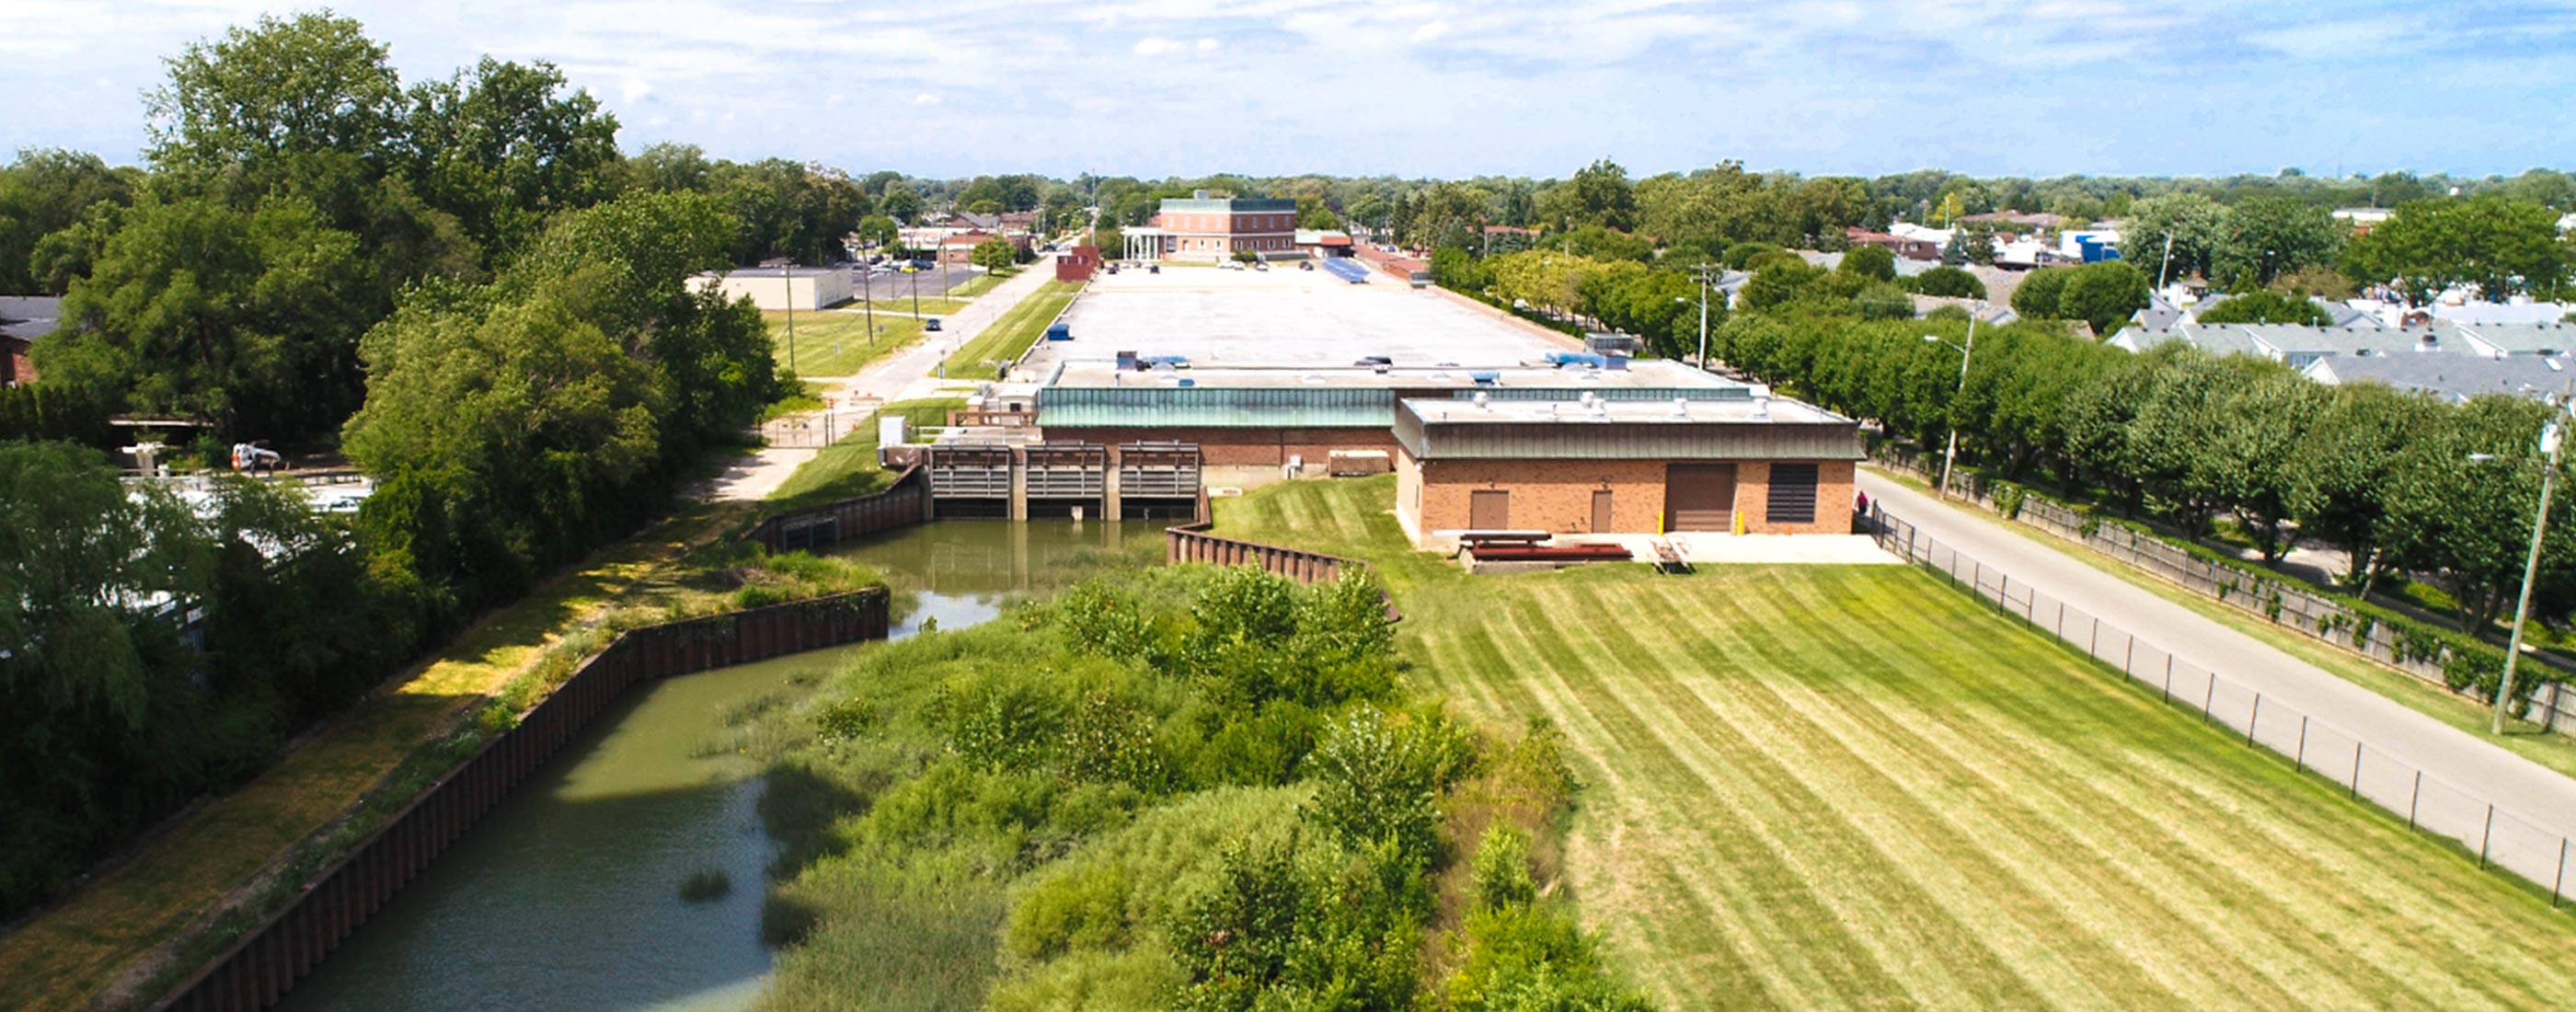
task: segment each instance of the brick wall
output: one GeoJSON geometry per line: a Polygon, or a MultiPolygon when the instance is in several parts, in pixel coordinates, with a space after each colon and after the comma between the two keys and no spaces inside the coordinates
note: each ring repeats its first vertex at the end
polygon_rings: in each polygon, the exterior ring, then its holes
{"type": "MultiPolygon", "coordinates": [[[[1511,492],[1509,527],[1565,533],[1592,533],[1592,494],[1602,489],[1613,492],[1611,533],[1659,533],[1664,518],[1666,461],[1418,461],[1400,450],[1396,455],[1398,511],[1415,535],[1470,528],[1472,492],[1497,488],[1511,492]]],[[[1849,508],[1853,500],[1854,465],[1850,462],[1819,462],[1816,519],[1806,524],[1770,524],[1765,517],[1769,487],[1769,463],[1741,461],[1737,466],[1735,510],[1743,516],[1748,534],[1850,534],[1849,508]]]]}

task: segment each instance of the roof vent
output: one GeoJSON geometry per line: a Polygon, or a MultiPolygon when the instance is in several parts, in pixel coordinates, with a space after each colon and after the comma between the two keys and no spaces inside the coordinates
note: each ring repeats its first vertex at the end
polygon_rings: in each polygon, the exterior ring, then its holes
{"type": "Polygon", "coordinates": [[[1754,409],[1751,419],[1758,421],[1770,421],[1770,410],[1771,398],[1766,389],[1754,396],[1754,409]]]}
{"type": "Polygon", "coordinates": [[[1690,419],[1690,405],[1687,397],[1678,396],[1674,398],[1671,414],[1674,419],[1690,419]]]}
{"type": "Polygon", "coordinates": [[[1595,399],[1591,391],[1583,391],[1579,396],[1579,402],[1587,406],[1593,404],[1595,399]]]}
{"type": "Polygon", "coordinates": [[[1488,394],[1482,391],[1478,391],[1473,396],[1473,402],[1477,407],[1490,410],[1490,402],[1488,394]]]}
{"type": "Polygon", "coordinates": [[[2564,367],[2560,361],[2554,358],[2548,358],[2544,360],[2545,367],[2554,372],[2563,371],[2564,367]]]}
{"type": "Polygon", "coordinates": [[[1310,385],[1320,385],[1325,383],[1325,379],[1321,374],[1309,372],[1301,377],[1301,382],[1310,385]]]}

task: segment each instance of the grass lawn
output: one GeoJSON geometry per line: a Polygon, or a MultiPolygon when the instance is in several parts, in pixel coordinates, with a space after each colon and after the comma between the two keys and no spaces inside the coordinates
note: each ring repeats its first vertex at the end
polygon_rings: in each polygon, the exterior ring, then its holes
{"type": "Polygon", "coordinates": [[[970,299],[981,295],[1018,272],[1014,270],[1000,273],[987,272],[978,274],[953,286],[948,294],[956,298],[970,299]]]}
{"type": "MultiPolygon", "coordinates": [[[[2511,732],[2501,737],[2490,734],[2492,711],[2490,703],[2466,697],[2370,659],[2214,601],[2114,559],[2025,524],[2012,522],[1973,508],[1968,513],[2041,544],[2258,639],[2294,657],[2458,729],[2466,731],[2560,773],[2576,777],[2576,737],[2543,731],[2535,723],[2516,721],[2511,732]]],[[[1902,474],[1881,470],[1875,473],[1928,491],[1928,487],[1902,474]]]]}
{"type": "Polygon", "coordinates": [[[1216,503],[1218,533],[1372,558],[1405,609],[1401,646],[1418,682],[1495,727],[1545,713],[1566,732],[1585,784],[1566,855],[1574,897],[1631,974],[1670,1007],[2528,1008],[2561,1007],[2576,954],[2576,922],[2520,886],[2189,716],[1912,568],[1740,566],[1666,578],[1635,564],[1562,573],[1470,578],[1406,548],[1390,514],[1392,478],[1295,483],[1216,503]]]}
{"type": "Polygon", "coordinates": [[[950,378],[993,378],[996,372],[989,362],[1015,360],[1043,336],[1044,329],[1072,300],[1082,287],[1079,283],[1049,281],[1033,292],[947,359],[945,373],[950,378]]]}
{"type": "MultiPolygon", "coordinates": [[[[803,508],[880,491],[896,476],[878,465],[877,454],[879,447],[876,425],[864,424],[837,443],[819,451],[816,457],[802,465],[767,498],[770,509],[803,508]]],[[[879,418],[891,413],[906,415],[914,427],[945,425],[948,411],[966,406],[963,397],[894,402],[878,409],[879,418]]]]}
{"type": "Polygon", "coordinates": [[[919,299],[917,309],[914,299],[908,296],[899,296],[878,301],[877,308],[880,313],[891,312],[901,314],[934,317],[951,315],[971,304],[971,299],[934,297],[925,295],[919,299]]]}
{"type": "MultiPolygon", "coordinates": [[[[505,689],[557,639],[596,620],[612,605],[660,606],[691,595],[685,557],[734,525],[738,511],[701,505],[608,550],[473,626],[430,659],[366,698],[246,785],[218,797],[143,845],[132,860],[82,888],[64,904],[0,937],[0,1009],[65,1010],[88,1008],[126,973],[182,973],[215,951],[210,943],[181,943],[188,957],[171,966],[136,968],[157,947],[191,936],[230,893],[268,889],[282,866],[289,880],[322,867],[311,841],[399,768],[431,776],[454,758],[439,744],[488,697],[505,689]]],[[[246,928],[250,919],[239,913],[220,924],[246,928]]]]}
{"type": "Polygon", "coordinates": [[[831,377],[852,375],[865,365],[917,339],[921,333],[919,320],[908,316],[878,313],[875,320],[879,335],[872,344],[867,335],[868,316],[857,311],[794,312],[793,317],[794,345],[792,351],[788,339],[788,312],[764,312],[773,343],[777,364],[783,368],[792,367],[800,377],[831,377]]]}

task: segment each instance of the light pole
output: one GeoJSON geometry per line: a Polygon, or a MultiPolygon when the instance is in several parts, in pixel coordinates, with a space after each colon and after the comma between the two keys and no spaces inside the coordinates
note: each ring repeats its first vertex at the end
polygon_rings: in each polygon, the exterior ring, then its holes
{"type": "Polygon", "coordinates": [[[1708,331],[1708,302],[1710,290],[1716,281],[1716,272],[1721,269],[1718,265],[1702,264],[1693,267],[1692,272],[1700,287],[1699,312],[1699,343],[1696,366],[1703,371],[1708,371],[1707,349],[1708,331]]]}
{"type": "MultiPolygon", "coordinates": [[[[2491,726],[2492,734],[2503,734],[2534,583],[2564,441],[2561,423],[2553,418],[2541,431],[2538,448],[2546,457],[2539,500],[2506,656],[2494,702],[2491,726]]],[[[2471,461],[2482,462],[2496,459],[2490,454],[2471,454],[2471,461]]],[[[2571,383],[2570,390],[2576,390],[2576,383],[2571,383]]]]}
{"type": "Polygon", "coordinates": [[[1962,362],[1957,390],[1951,406],[1952,414],[1943,466],[1937,493],[1938,498],[1946,500],[1955,458],[1957,443],[1957,424],[1955,414],[1955,400],[1964,394],[1964,387],[1973,353],[1973,343],[1977,317],[1976,308],[1981,308],[1981,303],[1973,303],[1965,345],[1950,342],[1936,335],[1926,334],[1921,337],[1924,341],[1944,344],[1962,352],[1962,362]]]}

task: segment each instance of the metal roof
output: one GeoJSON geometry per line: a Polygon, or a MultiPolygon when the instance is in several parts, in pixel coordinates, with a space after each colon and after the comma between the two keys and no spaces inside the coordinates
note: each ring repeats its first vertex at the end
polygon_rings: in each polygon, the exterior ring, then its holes
{"type": "Polygon", "coordinates": [[[1534,402],[1461,407],[1451,401],[1416,399],[1399,402],[1394,428],[1397,441],[1416,459],[1797,460],[1860,460],[1863,456],[1855,422],[1795,401],[1781,399],[1715,405],[1694,401],[1687,406],[1634,402],[1547,402],[1556,412],[1551,418],[1534,402]]]}
{"type": "Polygon", "coordinates": [[[1158,208],[1159,212],[1212,213],[1294,213],[1298,208],[1294,199],[1241,198],[1166,198],[1161,200],[1158,208]]]}
{"type": "Polygon", "coordinates": [[[0,296],[0,335],[31,341],[47,336],[57,329],[60,312],[60,298],[43,296],[0,296]]]}
{"type": "Polygon", "coordinates": [[[1277,428],[1348,427],[1386,428],[1393,422],[1395,393],[1392,389],[1331,386],[1254,388],[1250,387],[1180,387],[1155,384],[1120,387],[1047,387],[1039,393],[1038,427],[1220,427],[1277,428]]]}
{"type": "Polygon", "coordinates": [[[2423,354],[2324,358],[2306,366],[2305,375],[2319,382],[2338,385],[2360,382],[2379,382],[2404,391],[2428,393],[2454,402],[2481,395],[2498,394],[2536,398],[2564,391],[2576,371],[2568,356],[2515,355],[2499,358],[2462,355],[2423,354]]]}

